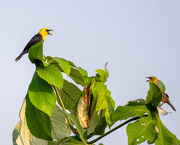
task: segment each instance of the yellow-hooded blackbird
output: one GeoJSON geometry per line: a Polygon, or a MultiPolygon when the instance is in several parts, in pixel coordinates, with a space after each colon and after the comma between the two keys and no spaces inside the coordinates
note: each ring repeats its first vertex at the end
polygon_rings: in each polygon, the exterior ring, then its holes
{"type": "Polygon", "coordinates": [[[27,44],[22,52],[15,60],[17,62],[24,54],[28,53],[30,48],[34,45],[42,41],[44,41],[47,35],[51,35],[53,34],[49,33],[49,31],[53,31],[53,30],[46,28],[42,28],[37,34],[32,37],[32,38],[27,44]]]}

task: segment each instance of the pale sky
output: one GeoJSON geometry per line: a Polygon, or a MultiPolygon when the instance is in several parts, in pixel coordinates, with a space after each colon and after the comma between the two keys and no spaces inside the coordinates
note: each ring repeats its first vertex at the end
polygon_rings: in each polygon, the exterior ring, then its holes
{"type": "MultiPolygon", "coordinates": [[[[21,0],[12,1],[6,0],[1,3],[0,15],[1,23],[1,47],[0,51],[1,71],[0,79],[1,97],[0,107],[1,113],[1,124],[0,143],[6,145],[12,145],[12,133],[15,126],[19,121],[19,111],[36,67],[28,60],[28,55],[24,55],[20,61],[15,62],[15,58],[18,56],[32,36],[38,32],[41,28],[46,27],[54,30],[52,36],[47,36],[44,45],[44,55],[49,55],[55,57],[61,57],[72,61],[77,65],[87,70],[90,76],[95,74],[95,69],[104,68],[104,64],[108,61],[109,78],[107,83],[108,89],[112,92],[112,96],[116,103],[116,107],[120,105],[125,105],[128,101],[140,98],[145,99],[149,88],[148,84],[145,77],[153,75],[163,81],[166,87],[166,92],[169,94],[171,103],[174,105],[177,111],[175,113],[168,105],[164,105],[163,108],[173,112],[166,116],[161,116],[162,121],[168,129],[180,139],[179,123],[180,121],[180,105],[177,103],[180,102],[180,67],[179,69],[180,60],[180,1],[176,0],[172,1],[168,0],[149,1],[141,0],[116,0],[112,1],[102,0],[93,0],[89,1],[79,0],[70,0],[66,1],[58,0],[51,1],[43,0],[32,0],[29,2],[21,0]]],[[[126,126],[100,140],[97,144],[101,142],[105,145],[127,144],[126,126]]]]}

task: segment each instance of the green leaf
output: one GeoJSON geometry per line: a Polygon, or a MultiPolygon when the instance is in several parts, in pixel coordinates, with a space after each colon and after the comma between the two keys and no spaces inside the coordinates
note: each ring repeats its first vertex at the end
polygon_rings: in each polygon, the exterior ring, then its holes
{"type": "Polygon", "coordinates": [[[92,89],[92,93],[95,98],[97,98],[96,108],[96,112],[97,111],[105,109],[105,115],[107,123],[111,123],[111,121],[112,113],[114,112],[115,104],[114,100],[111,97],[111,93],[107,88],[107,86],[100,82],[96,82],[93,88],[92,89]]]}
{"type": "Polygon", "coordinates": [[[101,83],[102,81],[103,83],[106,82],[108,77],[109,77],[109,73],[106,67],[105,66],[105,70],[100,69],[94,70],[96,71],[96,73],[97,71],[100,76],[101,83]]]}
{"type": "Polygon", "coordinates": [[[125,105],[127,106],[131,106],[144,105],[146,104],[146,101],[143,99],[135,99],[137,100],[130,101],[125,105]]]}
{"type": "Polygon", "coordinates": [[[80,123],[78,119],[77,120],[77,116],[76,118],[73,114],[70,114],[66,113],[68,116],[74,123],[80,136],[82,142],[85,143],[86,143],[86,142],[83,136],[84,136],[84,134],[86,130],[82,128],[80,123]]]}
{"type": "Polygon", "coordinates": [[[80,67],[78,67],[78,69],[84,78],[88,77],[88,75],[87,71],[83,69],[80,67]]]}
{"type": "Polygon", "coordinates": [[[76,68],[71,68],[71,71],[69,76],[70,76],[73,81],[74,79],[74,82],[84,87],[85,87],[85,84],[84,79],[82,75],[79,70],[75,69],[76,68]]]}
{"type": "Polygon", "coordinates": [[[99,117],[98,112],[94,111],[91,117],[89,124],[89,128],[87,130],[87,135],[89,135],[93,133],[98,123],[98,121],[99,117]]]}
{"type": "Polygon", "coordinates": [[[108,106],[105,110],[105,114],[106,120],[107,123],[111,123],[112,117],[113,112],[114,114],[115,104],[114,100],[110,97],[106,97],[107,103],[108,101],[108,106]]]}
{"type": "Polygon", "coordinates": [[[71,61],[68,61],[70,65],[70,66],[75,67],[77,66],[71,61]]]}
{"type": "Polygon", "coordinates": [[[155,132],[155,126],[153,122],[155,121],[149,116],[147,117],[143,117],[141,118],[137,121],[133,123],[129,123],[126,129],[128,137],[128,145],[131,145],[140,144],[148,139],[148,140],[152,141],[154,140],[155,132]]]}
{"type": "Polygon", "coordinates": [[[71,135],[71,130],[68,123],[67,123],[65,115],[63,111],[56,105],[53,111],[52,115],[50,119],[51,119],[52,127],[52,135],[54,140],[52,141],[48,141],[37,138],[31,134],[29,130],[27,125],[25,113],[26,105],[26,98],[25,101],[24,101],[20,111],[20,119],[21,119],[15,127],[14,131],[13,132],[13,144],[16,145],[48,145],[57,145],[57,142],[61,140],[62,138],[67,137],[71,135]]]}
{"type": "Polygon", "coordinates": [[[58,68],[53,65],[50,65],[46,67],[43,66],[39,66],[36,71],[40,78],[41,78],[50,84],[57,86],[60,90],[61,89],[63,84],[63,78],[62,74],[59,70],[58,68]]]}
{"type": "Polygon", "coordinates": [[[26,105],[26,99],[25,99],[21,108],[20,113],[20,118],[21,120],[17,123],[13,132],[13,144],[16,145],[33,145],[37,144],[46,145],[48,141],[37,138],[31,134],[29,130],[27,125],[25,113],[26,105]]]}
{"type": "MultiPolygon", "coordinates": [[[[94,98],[98,97],[98,93],[102,86],[103,87],[104,87],[104,83],[100,82],[96,82],[93,88],[92,89],[92,93],[94,97],[94,98]]],[[[102,88],[102,90],[105,89],[104,91],[106,91],[106,88],[102,88]]]]}
{"type": "Polygon", "coordinates": [[[138,116],[140,117],[146,113],[149,113],[149,111],[146,105],[140,105],[138,106],[118,106],[112,117],[112,123],[113,125],[116,121],[121,120],[125,120],[131,117],[138,116]]]}
{"type": "Polygon", "coordinates": [[[38,77],[36,73],[35,72],[32,80],[30,84],[28,92],[31,103],[37,108],[42,111],[46,113],[47,113],[50,117],[52,113],[56,102],[56,97],[54,92],[51,86],[52,85],[50,85],[45,81],[39,77],[38,77]]]}
{"type": "Polygon", "coordinates": [[[158,116],[157,122],[158,120],[158,129],[159,131],[158,136],[159,136],[157,140],[155,142],[156,145],[172,145],[170,144],[174,145],[178,145],[180,144],[180,140],[173,134],[166,128],[158,116]]]}
{"type": "Polygon", "coordinates": [[[103,135],[107,126],[106,120],[105,117],[101,117],[98,119],[98,123],[94,131],[94,134],[97,135],[103,135]]]}
{"type": "Polygon", "coordinates": [[[115,103],[113,99],[111,97],[111,93],[108,89],[107,91],[107,87],[108,86],[104,85],[98,90],[98,97],[96,107],[96,111],[108,108],[110,106],[112,106],[114,108],[115,107],[115,103]]]}
{"type": "Polygon", "coordinates": [[[67,137],[71,135],[71,130],[68,123],[65,115],[63,111],[56,105],[54,108],[51,118],[52,127],[53,129],[52,134],[54,139],[58,141],[60,141],[62,138],[67,137]]]}
{"type": "Polygon", "coordinates": [[[71,70],[69,62],[62,58],[55,57],[54,59],[56,60],[64,72],[68,75],[69,75],[71,70]]]}
{"type": "MultiPolygon", "coordinates": [[[[61,90],[59,92],[62,100],[66,109],[68,109],[70,112],[72,108],[76,105],[79,98],[82,92],[79,88],[72,83],[68,82],[69,81],[64,80],[63,86],[61,90]]],[[[59,104],[60,104],[59,99],[57,99],[59,104]]]]}
{"type": "Polygon", "coordinates": [[[41,139],[48,140],[52,140],[52,137],[51,132],[52,126],[51,121],[49,116],[35,107],[31,102],[28,95],[26,97],[26,115],[27,125],[31,133],[32,134],[36,137],[41,139]]]}
{"type": "Polygon", "coordinates": [[[50,60],[51,60],[48,55],[47,57],[43,56],[43,58],[42,62],[45,67],[46,67],[50,64],[50,60]]]}
{"type": "Polygon", "coordinates": [[[108,106],[107,98],[106,95],[101,95],[103,96],[99,96],[97,100],[96,112],[97,111],[102,110],[107,108],[108,106]]]}
{"type": "Polygon", "coordinates": [[[165,86],[162,81],[159,80],[158,83],[159,87],[165,92],[166,89],[165,86]]]}
{"type": "Polygon", "coordinates": [[[160,89],[157,85],[150,81],[149,84],[150,90],[149,88],[148,94],[146,98],[146,102],[147,104],[150,103],[154,106],[158,106],[162,98],[162,93],[160,89]]]}
{"type": "Polygon", "coordinates": [[[40,42],[36,44],[31,47],[29,51],[29,58],[32,63],[41,62],[42,62],[43,58],[43,42],[40,42]]]}

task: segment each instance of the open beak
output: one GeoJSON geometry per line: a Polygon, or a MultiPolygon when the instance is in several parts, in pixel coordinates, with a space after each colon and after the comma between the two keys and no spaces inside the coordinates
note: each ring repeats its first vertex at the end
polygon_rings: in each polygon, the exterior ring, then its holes
{"type": "MultiPolygon", "coordinates": [[[[146,80],[146,82],[149,82],[149,80],[146,80]]],[[[149,79],[151,78],[147,77],[145,77],[149,79]]]]}
{"type": "Polygon", "coordinates": [[[48,31],[48,35],[52,35],[49,31],[53,31],[54,30],[50,29],[48,31]]]}

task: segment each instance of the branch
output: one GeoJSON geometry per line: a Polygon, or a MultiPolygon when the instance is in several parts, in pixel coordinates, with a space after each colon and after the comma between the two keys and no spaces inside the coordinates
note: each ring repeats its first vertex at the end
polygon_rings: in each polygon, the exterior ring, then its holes
{"type": "Polygon", "coordinates": [[[86,143],[90,144],[95,143],[96,142],[102,138],[106,136],[112,132],[120,128],[128,123],[132,121],[137,120],[143,117],[147,117],[149,115],[145,114],[147,115],[144,115],[140,117],[135,117],[130,119],[126,121],[114,128],[110,130],[104,134],[97,138],[89,142],[86,143]]]}

